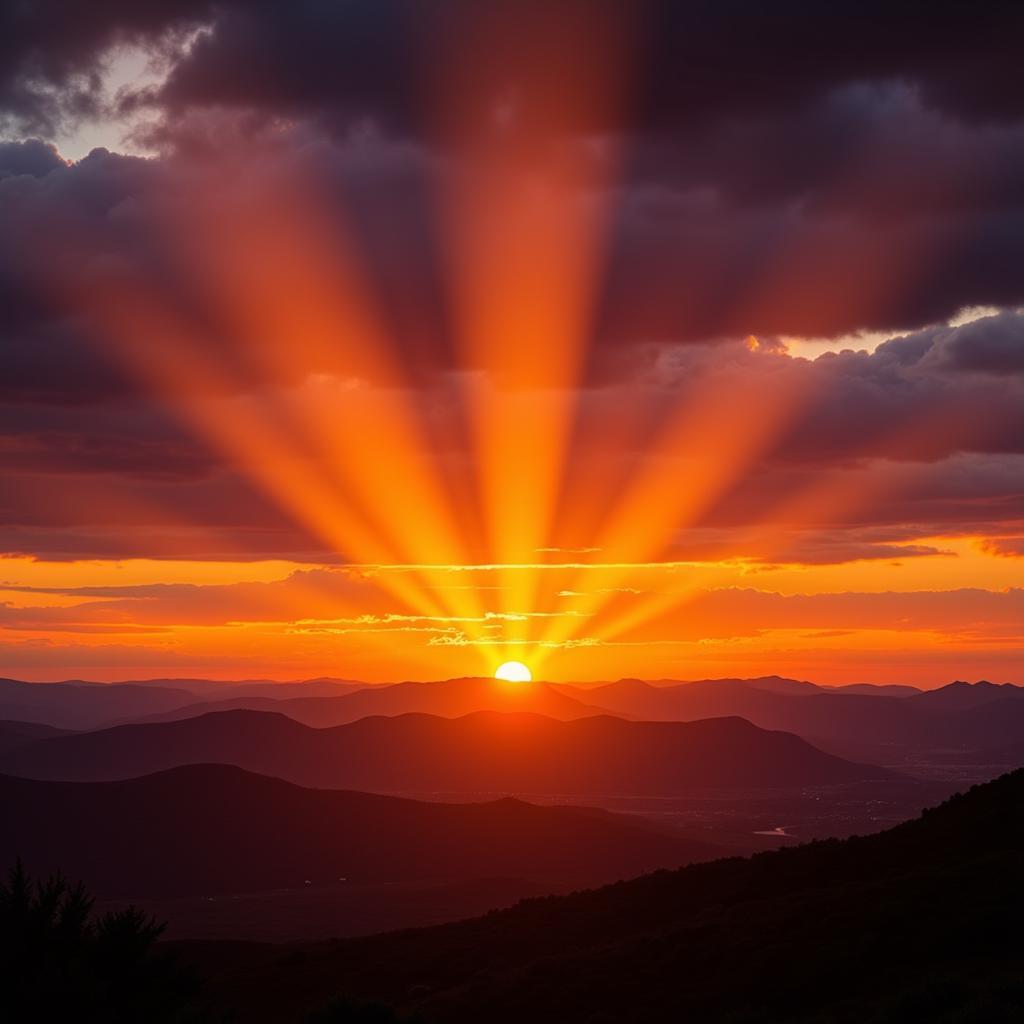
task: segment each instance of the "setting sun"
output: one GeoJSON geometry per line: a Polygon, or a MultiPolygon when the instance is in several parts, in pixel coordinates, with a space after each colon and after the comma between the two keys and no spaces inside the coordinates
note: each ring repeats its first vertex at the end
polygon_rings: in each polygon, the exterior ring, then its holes
{"type": "Polygon", "coordinates": [[[530,682],[532,679],[532,674],[529,668],[523,663],[516,661],[508,661],[499,666],[495,672],[495,678],[498,679],[511,682],[530,682]]]}

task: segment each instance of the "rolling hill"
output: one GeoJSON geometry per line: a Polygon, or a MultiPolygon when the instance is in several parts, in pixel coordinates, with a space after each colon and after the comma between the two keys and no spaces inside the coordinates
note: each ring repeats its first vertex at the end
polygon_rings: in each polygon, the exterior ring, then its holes
{"type": "Polygon", "coordinates": [[[99,727],[119,719],[138,718],[172,709],[195,701],[195,695],[189,690],[167,686],[129,683],[121,684],[102,684],[73,681],[53,683],[31,683],[0,677],[0,719],[44,724],[67,729],[87,729],[99,727]]]}
{"type": "Polygon", "coordinates": [[[69,729],[92,729],[169,714],[173,717],[187,717],[207,711],[206,705],[259,708],[278,701],[329,700],[363,689],[366,684],[328,678],[289,682],[262,680],[225,681],[192,678],[143,680],[118,683],[100,683],[78,680],[49,683],[33,683],[0,677],[0,719],[43,724],[69,729]]]}
{"type": "Polygon", "coordinates": [[[48,725],[33,722],[9,721],[0,721],[0,753],[26,745],[40,739],[51,738],[72,734],[72,731],[59,729],[48,725]]]}
{"type": "Polygon", "coordinates": [[[28,777],[88,781],[128,778],[190,763],[225,763],[310,786],[418,794],[460,793],[674,795],[698,789],[729,788],[760,789],[828,785],[892,778],[893,773],[826,754],[794,735],[762,730],[737,717],[695,722],[632,722],[603,715],[562,722],[536,715],[484,712],[453,719],[420,714],[368,718],[328,729],[312,729],[280,714],[230,710],[175,722],[128,725],[95,732],[40,740],[0,755],[0,771],[28,777]]]}
{"type": "Polygon", "coordinates": [[[532,713],[562,720],[569,720],[608,712],[562,692],[558,687],[542,683],[525,686],[484,678],[461,678],[431,682],[409,682],[357,688],[355,692],[334,696],[289,697],[289,689],[238,697],[231,695],[208,702],[191,704],[146,717],[143,721],[171,721],[203,714],[210,710],[275,710],[299,722],[319,729],[350,723],[375,715],[392,716],[417,713],[453,718],[481,711],[532,713]]]}
{"type": "Polygon", "coordinates": [[[356,792],[312,790],[224,765],[193,765],[122,782],[98,783],[43,782],[0,776],[0,863],[12,864],[18,855],[41,876],[57,870],[87,883],[97,895],[126,897],[237,893],[336,882],[343,876],[351,884],[485,878],[519,878],[548,883],[592,884],[715,856],[715,847],[654,829],[633,818],[567,807],[541,807],[511,799],[472,804],[428,803],[356,792]]]}

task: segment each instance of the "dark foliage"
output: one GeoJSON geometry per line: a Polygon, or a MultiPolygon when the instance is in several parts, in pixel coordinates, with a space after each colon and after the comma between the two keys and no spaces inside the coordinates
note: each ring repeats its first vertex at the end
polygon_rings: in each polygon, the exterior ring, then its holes
{"type": "Polygon", "coordinates": [[[71,886],[59,875],[42,882],[33,880],[19,861],[9,874],[7,885],[0,884],[0,1019],[7,1021],[67,1021],[115,1024],[146,1021],[155,1023],[197,1021],[193,1002],[198,985],[192,973],[167,955],[153,951],[164,926],[133,907],[93,918],[93,901],[81,884],[71,886]]]}

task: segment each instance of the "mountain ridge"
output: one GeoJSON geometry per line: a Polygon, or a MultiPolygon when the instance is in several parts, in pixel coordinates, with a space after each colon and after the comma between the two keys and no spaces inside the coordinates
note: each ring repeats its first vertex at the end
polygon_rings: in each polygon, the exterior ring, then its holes
{"type": "Polygon", "coordinates": [[[98,780],[133,777],[184,764],[199,762],[228,763],[304,785],[386,792],[636,794],[669,795],[697,788],[774,788],[896,778],[898,773],[845,760],[820,751],[795,735],[763,730],[738,717],[696,722],[634,722],[603,714],[563,722],[525,713],[478,712],[457,719],[419,714],[371,717],[325,729],[311,729],[278,712],[222,711],[174,722],[125,725],[99,731],[40,740],[0,755],[0,771],[31,778],[98,780]]]}

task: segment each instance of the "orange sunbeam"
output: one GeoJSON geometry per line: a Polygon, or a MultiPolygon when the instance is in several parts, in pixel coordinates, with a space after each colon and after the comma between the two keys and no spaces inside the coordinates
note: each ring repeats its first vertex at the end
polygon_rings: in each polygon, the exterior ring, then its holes
{"type": "MultiPolygon", "coordinates": [[[[305,188],[301,197],[294,186],[277,185],[260,203],[261,215],[255,221],[248,216],[250,200],[240,205],[215,192],[180,237],[211,293],[215,308],[227,318],[230,336],[279,405],[310,448],[323,458],[326,474],[341,491],[358,502],[373,530],[387,539],[396,561],[420,566],[463,563],[467,558],[436,461],[424,447],[425,427],[391,343],[372,309],[353,259],[337,232],[326,233],[305,188]],[[307,377],[285,393],[280,387],[299,368],[307,368],[307,377]]],[[[436,588],[436,576],[424,580],[429,590],[438,592],[452,614],[469,617],[479,616],[479,596],[470,590],[451,595],[436,588]]]]}
{"type": "MultiPolygon", "coordinates": [[[[603,527],[590,536],[600,537],[589,545],[603,549],[598,557],[613,563],[654,560],[670,545],[674,534],[692,524],[761,456],[813,396],[789,384],[773,396],[773,381],[752,385],[748,379],[736,393],[724,388],[698,396],[696,408],[681,407],[651,445],[645,467],[628,476],[622,467],[629,458],[604,466],[596,482],[585,481],[576,505],[610,509],[603,527]],[[662,463],[673,456],[689,455],[691,469],[684,489],[662,463]],[[605,501],[617,486],[624,496],[618,501],[605,501]]],[[[800,300],[818,305],[815,315],[840,321],[884,309],[890,299],[922,273],[926,260],[905,240],[891,239],[887,249],[866,262],[855,289],[833,287],[844,276],[820,256],[821,239],[798,233],[783,237],[763,271],[734,297],[735,320],[778,319],[778,297],[791,294],[791,280],[821,280],[822,287],[808,289],[800,300]]],[[[579,577],[580,590],[590,581],[579,618],[553,621],[544,639],[554,645],[578,635],[580,626],[606,608],[629,570],[615,569],[579,577]]],[[[833,183],[829,193],[836,198],[851,187],[856,168],[833,183]]],[[[628,444],[630,433],[637,434],[636,420],[626,417],[618,442],[628,444]]],[[[593,511],[575,518],[593,523],[593,511]]]]}
{"type": "MultiPolygon", "coordinates": [[[[867,477],[838,468],[775,503],[760,522],[730,537],[729,550],[746,546],[755,551],[760,561],[767,562],[784,550],[787,536],[778,528],[782,523],[791,528],[826,527],[861,515],[884,499],[891,499],[908,485],[904,464],[894,460],[941,450],[951,445],[969,445],[997,429],[996,424],[980,422],[968,400],[958,406],[949,406],[908,423],[888,436],[882,446],[891,460],[867,477]],[[767,527],[775,524],[774,532],[767,527]]],[[[678,609],[698,594],[698,587],[651,594],[617,616],[601,628],[601,637],[611,640],[628,633],[672,609],[678,609]]]]}
{"type": "MultiPolygon", "coordinates": [[[[344,501],[309,458],[296,453],[288,442],[246,398],[235,398],[227,408],[223,395],[230,394],[230,384],[204,350],[193,330],[178,318],[141,281],[122,281],[120,287],[96,286],[87,300],[98,317],[103,339],[123,363],[130,368],[194,430],[244,471],[262,491],[333,550],[367,564],[395,562],[395,551],[368,528],[356,509],[344,501]]],[[[387,586],[403,605],[433,615],[439,609],[429,596],[405,575],[388,579],[387,586]]]]}
{"type": "Polygon", "coordinates": [[[694,523],[775,441],[802,406],[805,397],[792,375],[780,372],[768,387],[763,378],[728,379],[703,388],[668,418],[618,502],[611,507],[594,541],[602,567],[579,572],[575,586],[583,595],[575,606],[578,616],[552,620],[544,636],[545,643],[557,645],[573,639],[629,577],[631,563],[656,561],[676,541],[679,531],[694,523]],[[749,429],[750,417],[758,423],[758,430],[749,429]],[[742,417],[735,415],[738,408],[745,410],[742,417]]]}
{"type": "MultiPolygon", "coordinates": [[[[583,136],[599,112],[604,124],[619,100],[617,40],[610,24],[587,19],[584,6],[569,5],[538,27],[525,8],[514,13],[515,25],[480,10],[460,60],[447,62],[442,92],[441,127],[461,168],[444,200],[451,225],[453,295],[480,502],[491,561],[508,565],[533,563],[548,540],[559,492],[578,379],[588,337],[605,224],[605,198],[612,160],[605,146],[583,136]],[[505,60],[519,72],[514,90],[500,91],[505,60]],[[577,56],[572,62],[559,55],[561,44],[573,44],[577,56]],[[498,93],[472,87],[480,81],[498,84],[498,93]]],[[[538,588],[536,572],[507,570],[501,574],[502,610],[507,613],[532,609],[538,588]]],[[[521,658],[516,647],[504,653],[521,658]]]]}

